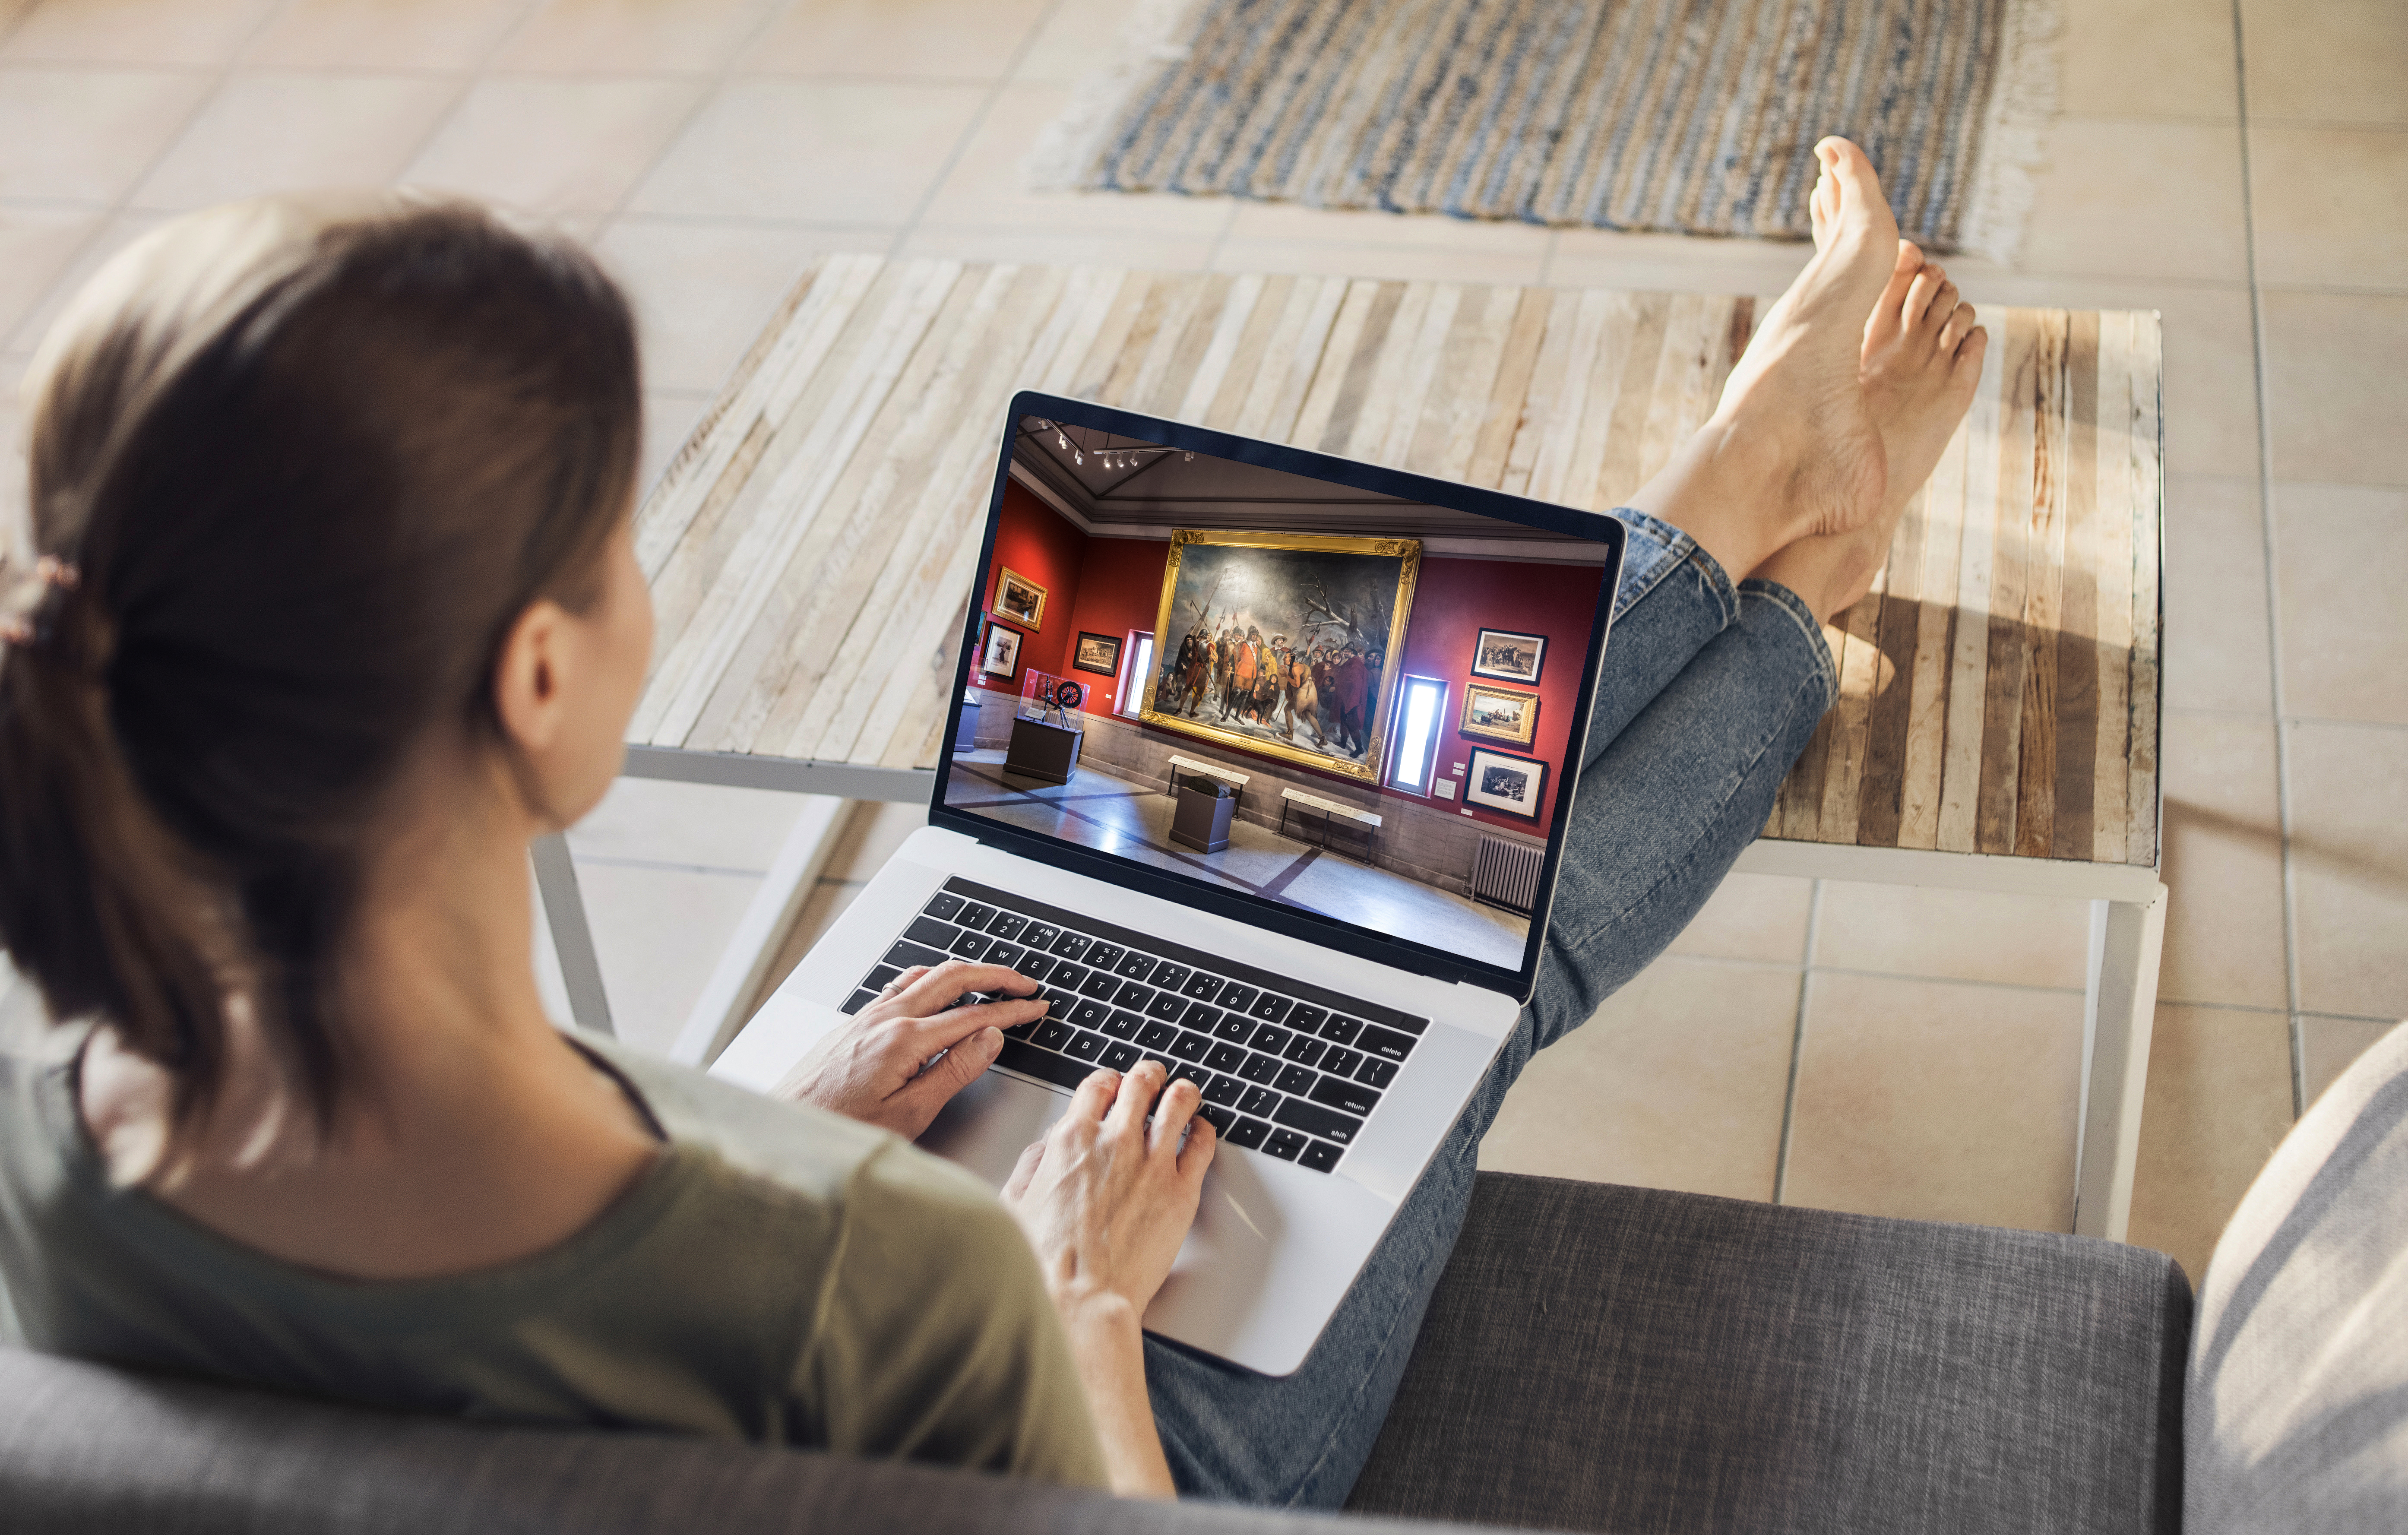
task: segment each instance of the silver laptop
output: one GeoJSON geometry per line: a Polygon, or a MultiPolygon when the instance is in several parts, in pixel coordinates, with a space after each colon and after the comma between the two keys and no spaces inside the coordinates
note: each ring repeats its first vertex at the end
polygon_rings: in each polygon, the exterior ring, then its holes
{"type": "Polygon", "coordinates": [[[1038,980],[1053,1005],[1044,1021],[1011,1031],[997,1064],[951,1105],[921,1142],[998,1185],[1089,1072],[1154,1058],[1197,1083],[1222,1139],[1191,1237],[1145,1322],[1161,1335],[1274,1376],[1299,1366],[1510,1031],[1534,983],[1624,545],[1612,519],[1068,399],[1022,393],[1010,407],[928,825],[902,846],[710,1069],[724,1079],[765,1090],[902,968],[952,956],[1006,964],[1038,980]]]}

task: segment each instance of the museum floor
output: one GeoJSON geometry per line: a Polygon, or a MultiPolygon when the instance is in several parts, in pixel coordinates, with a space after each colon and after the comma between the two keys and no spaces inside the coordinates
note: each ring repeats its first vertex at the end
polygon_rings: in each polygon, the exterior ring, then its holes
{"type": "Polygon", "coordinates": [[[1004,780],[1000,749],[956,753],[947,802],[953,807],[1237,889],[1492,964],[1518,968],[1527,933],[1527,922],[1501,910],[1487,907],[1246,821],[1233,822],[1228,848],[1210,855],[1175,846],[1168,838],[1175,800],[1164,792],[1082,765],[1064,786],[1004,780]]]}

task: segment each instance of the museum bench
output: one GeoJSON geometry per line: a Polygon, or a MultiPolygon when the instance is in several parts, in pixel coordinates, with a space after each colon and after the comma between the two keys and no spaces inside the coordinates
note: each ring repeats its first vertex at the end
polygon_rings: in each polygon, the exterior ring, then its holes
{"type": "MultiPolygon", "coordinates": [[[[1708,417],[1765,299],[1281,275],[1173,273],[829,254],[809,265],[640,509],[636,543],[660,617],[656,662],[631,725],[628,773],[853,798],[929,800],[1008,400],[1017,389],[1041,390],[1599,512],[1629,495],[1708,417]]],[[[1985,309],[1992,338],[1972,409],[1899,526],[1882,583],[1829,628],[1842,694],[1795,767],[1742,871],[2079,897],[2094,903],[2072,1205],[2076,1230],[2120,1239],[2126,1231],[2164,916],[2159,854],[2160,334],[2151,312],[1985,309]]],[[[678,1040],[680,1059],[707,1062],[739,1025],[764,954],[834,835],[828,816],[807,815],[678,1040]]],[[[607,1029],[609,1017],[566,853],[552,843],[537,859],[547,911],[579,1022],[607,1029]]]]}

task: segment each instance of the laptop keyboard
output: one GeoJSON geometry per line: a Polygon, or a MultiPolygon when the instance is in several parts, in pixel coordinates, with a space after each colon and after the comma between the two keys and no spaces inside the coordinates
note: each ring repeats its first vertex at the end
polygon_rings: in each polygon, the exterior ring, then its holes
{"type": "Polygon", "coordinates": [[[1099,1067],[1125,1071],[1150,1058],[1197,1085],[1204,1100],[1199,1112],[1227,1142],[1323,1172],[1334,1171],[1426,1028],[1427,1021],[954,878],[924,908],[842,1007],[856,1013],[904,968],[954,958],[1007,966],[1040,983],[1051,1008],[1045,1019],[1008,1030],[996,1066],[1064,1088],[1075,1088],[1099,1067]]]}

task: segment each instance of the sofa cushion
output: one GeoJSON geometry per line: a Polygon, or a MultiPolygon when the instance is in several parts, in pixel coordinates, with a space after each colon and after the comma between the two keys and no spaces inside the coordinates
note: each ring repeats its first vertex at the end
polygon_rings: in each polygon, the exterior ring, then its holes
{"type": "Polygon", "coordinates": [[[1607,1185],[1483,1173],[1466,1226],[1433,1300],[1391,1414],[1348,1506],[1369,1512],[1572,1529],[1675,1531],[2133,1531],[2178,1528],[2182,1377],[2192,1292],[2173,1260],[2142,1249],[2068,1236],[1868,1217],[1607,1185]]]}

